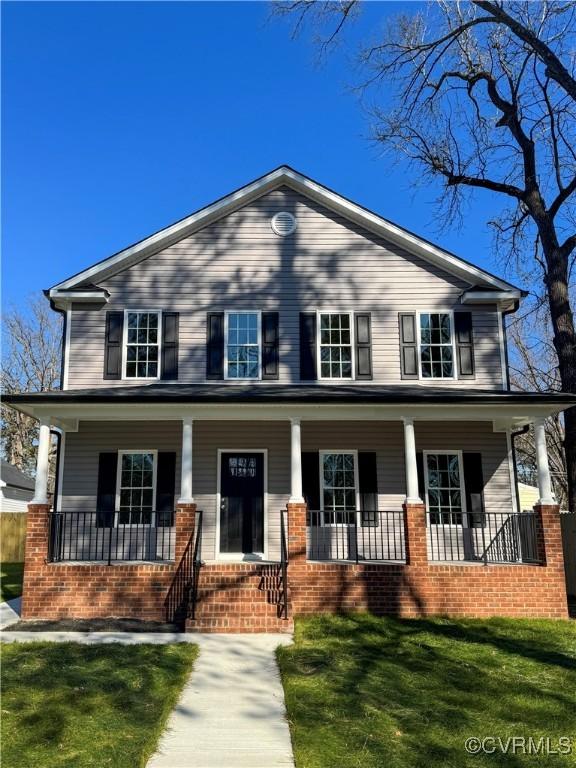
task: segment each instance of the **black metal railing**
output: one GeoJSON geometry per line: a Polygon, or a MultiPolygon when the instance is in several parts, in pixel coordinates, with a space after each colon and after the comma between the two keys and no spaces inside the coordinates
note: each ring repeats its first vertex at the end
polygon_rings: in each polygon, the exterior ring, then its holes
{"type": "Polygon", "coordinates": [[[201,564],[202,518],[202,512],[197,510],[195,518],[195,529],[188,542],[178,565],[164,604],[167,623],[183,624],[188,617],[195,618],[199,578],[201,564]]]}
{"type": "Polygon", "coordinates": [[[406,559],[404,514],[403,510],[393,511],[382,510],[342,511],[324,511],[312,510],[308,512],[307,547],[309,560],[332,561],[337,560],[359,562],[371,561],[402,562],[406,559]]]}
{"type": "Polygon", "coordinates": [[[434,561],[500,563],[539,563],[536,516],[534,512],[511,513],[495,513],[427,513],[428,545],[428,559],[434,561]]]}
{"type": "Polygon", "coordinates": [[[175,534],[174,521],[174,511],[150,512],[125,514],[105,511],[58,511],[50,513],[49,522],[49,549],[48,558],[50,562],[83,561],[105,562],[109,565],[115,561],[171,561],[174,557],[175,534]]]}
{"type": "Polygon", "coordinates": [[[277,607],[277,612],[278,618],[288,619],[288,553],[285,518],[286,512],[281,510],[280,515],[280,523],[281,543],[280,551],[281,557],[279,571],[279,591],[277,607]]]}

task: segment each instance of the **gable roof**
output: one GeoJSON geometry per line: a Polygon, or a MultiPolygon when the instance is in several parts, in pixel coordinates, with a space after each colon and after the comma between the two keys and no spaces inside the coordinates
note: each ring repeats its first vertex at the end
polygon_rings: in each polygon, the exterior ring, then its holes
{"type": "Polygon", "coordinates": [[[508,300],[519,300],[525,293],[513,285],[395,224],[285,165],[283,165],[161,230],[57,284],[46,292],[51,299],[65,298],[64,292],[68,292],[73,288],[93,293],[99,289],[94,283],[117,273],[137,263],[163,248],[203,228],[273,190],[282,186],[286,186],[321,204],[330,210],[356,223],[372,233],[384,238],[476,286],[491,290],[506,291],[508,300]]]}
{"type": "Polygon", "coordinates": [[[35,486],[35,481],[20,470],[3,459],[1,462],[0,478],[2,482],[2,485],[19,488],[27,490],[34,490],[35,486]]]}

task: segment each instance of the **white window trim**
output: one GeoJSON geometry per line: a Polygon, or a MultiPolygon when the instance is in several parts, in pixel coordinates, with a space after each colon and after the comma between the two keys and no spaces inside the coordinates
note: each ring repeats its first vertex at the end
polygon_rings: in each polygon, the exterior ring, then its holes
{"type": "Polygon", "coordinates": [[[350,311],[327,309],[316,310],[316,359],[318,380],[338,382],[349,382],[355,380],[355,340],[354,313],[350,311]],[[321,335],[320,331],[322,315],[334,315],[332,314],[343,315],[348,315],[350,319],[350,336],[351,358],[351,377],[338,378],[334,377],[324,377],[321,373],[321,335]]]}
{"type": "Polygon", "coordinates": [[[262,312],[259,310],[230,310],[224,312],[224,379],[228,381],[235,381],[242,382],[257,381],[262,379],[262,312]],[[230,377],[228,374],[228,322],[231,314],[257,314],[258,362],[258,373],[257,377],[230,377]]]}
{"type": "MultiPolygon", "coordinates": [[[[122,456],[132,454],[153,454],[153,496],[152,501],[151,524],[153,528],[156,524],[156,506],[157,484],[158,449],[123,449],[118,451],[117,466],[116,496],[115,503],[115,526],[119,525],[120,501],[121,478],[122,464],[122,456]]],[[[138,524],[126,523],[125,526],[140,525],[138,524]]]]}
{"type": "Polygon", "coordinates": [[[222,448],[217,450],[217,482],[216,505],[216,529],[215,534],[216,538],[215,551],[215,555],[216,561],[247,562],[251,562],[250,558],[246,561],[244,553],[222,553],[220,550],[220,534],[221,486],[222,456],[227,453],[235,454],[250,453],[259,453],[263,454],[263,474],[264,472],[263,485],[264,543],[264,553],[252,553],[256,558],[260,558],[265,561],[268,559],[268,552],[269,548],[268,539],[268,448],[232,448],[230,449],[222,448]]]}
{"type": "Polygon", "coordinates": [[[352,523],[325,523],[325,512],[329,514],[340,512],[344,512],[344,510],[324,510],[324,485],[323,468],[324,456],[334,454],[344,455],[343,454],[353,455],[354,461],[354,472],[355,494],[356,509],[354,510],[357,514],[360,509],[360,495],[358,469],[358,449],[334,449],[330,450],[324,449],[319,451],[319,473],[320,495],[320,525],[323,527],[348,527],[352,523]]]}
{"type": "Polygon", "coordinates": [[[429,497],[429,486],[427,462],[428,455],[458,455],[460,485],[462,518],[463,522],[462,526],[452,523],[442,523],[443,527],[450,526],[455,528],[464,527],[468,527],[467,509],[463,465],[463,450],[431,450],[423,451],[423,455],[425,492],[425,504],[427,514],[430,514],[429,497]]]}
{"type": "Polygon", "coordinates": [[[123,380],[132,381],[159,380],[161,371],[162,349],[163,319],[162,310],[154,309],[137,309],[131,308],[124,310],[123,334],[122,343],[122,376],[123,380]],[[128,330],[128,313],[149,314],[156,314],[158,317],[158,369],[157,376],[153,377],[128,377],[126,368],[127,364],[127,348],[128,344],[127,340],[128,330]]]}
{"type": "Polygon", "coordinates": [[[453,381],[458,379],[458,374],[456,348],[454,320],[454,311],[450,309],[432,309],[428,310],[416,311],[417,329],[418,369],[419,380],[428,381],[453,381]],[[422,366],[421,347],[426,345],[422,345],[421,340],[421,325],[420,320],[421,316],[426,314],[445,314],[450,316],[450,325],[451,337],[450,342],[452,347],[453,359],[453,375],[450,377],[424,377],[422,373],[422,366]]]}

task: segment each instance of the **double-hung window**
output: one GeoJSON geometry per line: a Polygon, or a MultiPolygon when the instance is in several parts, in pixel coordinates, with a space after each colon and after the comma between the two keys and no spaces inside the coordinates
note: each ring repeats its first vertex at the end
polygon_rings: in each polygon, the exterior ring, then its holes
{"type": "Polygon", "coordinates": [[[350,313],[329,313],[319,312],[319,366],[321,379],[351,379],[353,375],[353,352],[352,329],[352,318],[350,313]]]}
{"type": "Polygon", "coordinates": [[[225,326],[225,379],[259,379],[261,375],[261,317],[259,312],[227,312],[225,326]]]}
{"type": "Polygon", "coordinates": [[[358,484],[357,455],[356,451],[342,452],[334,452],[322,451],[320,455],[321,489],[322,525],[353,524],[358,503],[358,484]]]}
{"type": "Polygon", "coordinates": [[[157,463],[157,451],[120,451],[118,459],[117,502],[118,524],[151,524],[155,503],[157,463]]]}
{"type": "Polygon", "coordinates": [[[157,311],[136,311],[129,310],[125,311],[124,369],[126,378],[157,379],[159,375],[161,313],[157,311]]]}
{"type": "Polygon", "coordinates": [[[463,524],[464,498],[462,460],[460,452],[442,452],[432,453],[424,452],[425,470],[425,483],[427,507],[431,524],[455,524],[459,525],[463,524]]]}
{"type": "Polygon", "coordinates": [[[419,341],[421,378],[451,379],[455,377],[454,346],[452,315],[448,313],[419,313],[419,341]]]}

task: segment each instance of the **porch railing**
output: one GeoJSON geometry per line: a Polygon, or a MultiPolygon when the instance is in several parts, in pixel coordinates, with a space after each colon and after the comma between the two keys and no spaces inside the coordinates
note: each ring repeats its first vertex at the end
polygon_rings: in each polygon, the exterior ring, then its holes
{"type": "Polygon", "coordinates": [[[117,561],[169,561],[174,559],[175,541],[174,511],[123,513],[103,511],[60,511],[51,513],[49,519],[49,544],[48,561],[53,562],[86,561],[110,563],[117,561]]]}
{"type": "Polygon", "coordinates": [[[403,562],[406,558],[404,516],[403,511],[372,510],[352,511],[322,511],[314,510],[309,512],[307,532],[307,548],[309,560],[367,562],[365,561],[403,562]]]}
{"type": "Polygon", "coordinates": [[[539,563],[537,539],[536,517],[534,512],[511,513],[496,513],[427,513],[428,547],[428,559],[434,561],[500,563],[539,563]]]}

